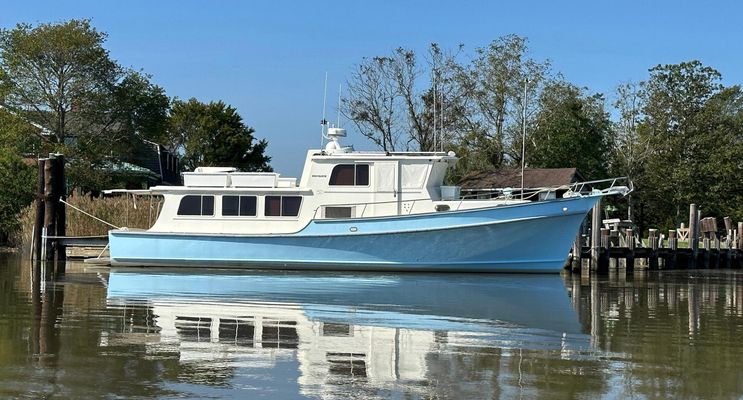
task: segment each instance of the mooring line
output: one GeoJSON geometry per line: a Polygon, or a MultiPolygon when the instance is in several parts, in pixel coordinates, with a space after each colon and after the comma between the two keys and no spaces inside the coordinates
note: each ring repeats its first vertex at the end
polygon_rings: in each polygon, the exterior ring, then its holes
{"type": "Polygon", "coordinates": [[[121,229],[121,228],[108,222],[97,217],[73,205],[61,199],[59,201],[84,214],[96,220],[112,227],[116,229],[121,229]]]}

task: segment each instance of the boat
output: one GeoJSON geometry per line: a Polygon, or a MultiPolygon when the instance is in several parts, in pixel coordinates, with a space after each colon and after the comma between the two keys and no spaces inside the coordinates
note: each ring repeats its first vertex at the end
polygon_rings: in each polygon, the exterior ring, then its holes
{"type": "Polygon", "coordinates": [[[443,185],[446,171],[458,161],[454,152],[365,152],[342,146],[339,139],[347,135],[342,128],[328,128],[329,143],[322,149],[308,150],[301,179],[283,177],[273,172],[241,172],[229,167],[200,167],[184,173],[183,186],[156,186],[144,191],[128,191],[135,194],[160,195],[165,200],[156,222],[147,231],[122,228],[109,231],[110,261],[113,266],[160,266],[179,267],[401,271],[512,272],[557,272],[561,270],[577,232],[588,211],[605,195],[629,192],[629,187],[617,185],[616,178],[607,189],[599,190],[586,183],[566,188],[561,198],[547,201],[536,201],[508,194],[492,199],[460,199],[458,187],[443,185]]]}

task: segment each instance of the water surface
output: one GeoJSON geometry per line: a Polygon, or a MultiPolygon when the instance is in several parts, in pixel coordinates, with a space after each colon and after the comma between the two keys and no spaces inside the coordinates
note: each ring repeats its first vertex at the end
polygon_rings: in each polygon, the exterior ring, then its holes
{"type": "Polygon", "coordinates": [[[562,275],[284,273],[232,271],[206,273],[189,270],[104,269],[69,263],[65,275],[35,279],[31,265],[11,255],[0,258],[0,398],[269,398],[273,399],[420,398],[740,398],[743,394],[743,272],[720,270],[617,274],[601,277],[562,275]]]}

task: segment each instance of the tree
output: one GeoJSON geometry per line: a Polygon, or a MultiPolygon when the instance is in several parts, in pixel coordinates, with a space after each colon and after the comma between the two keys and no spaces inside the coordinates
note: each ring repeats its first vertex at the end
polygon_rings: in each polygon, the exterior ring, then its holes
{"type": "Polygon", "coordinates": [[[591,179],[599,179],[607,176],[607,161],[611,147],[611,125],[608,113],[604,110],[604,100],[601,94],[587,95],[583,89],[564,81],[554,81],[546,85],[539,99],[539,110],[527,137],[529,148],[527,152],[527,161],[530,167],[552,168],[575,167],[583,174],[591,179]]]}
{"type": "Polygon", "coordinates": [[[359,132],[385,151],[408,150],[433,151],[440,148],[440,140],[444,140],[443,133],[458,121],[454,116],[461,111],[457,101],[463,96],[455,79],[457,53],[445,52],[434,42],[430,47],[422,68],[414,51],[400,47],[394,50],[391,55],[365,59],[356,68],[347,84],[349,94],[342,102],[342,113],[355,124],[359,132]]]}
{"type": "Polygon", "coordinates": [[[25,164],[21,160],[15,153],[7,148],[0,148],[0,180],[3,184],[3,190],[0,190],[0,237],[7,237],[20,227],[18,217],[22,209],[29,205],[33,199],[35,176],[36,169],[25,164]]]}
{"type": "MultiPolygon", "coordinates": [[[[611,168],[613,174],[617,176],[624,176],[633,182],[641,175],[645,161],[650,154],[651,149],[647,138],[640,138],[639,130],[643,117],[642,111],[645,104],[645,83],[636,83],[630,82],[618,86],[616,90],[616,97],[613,105],[618,114],[618,120],[613,124],[614,140],[613,154],[611,168]]],[[[627,203],[627,218],[632,221],[633,215],[632,195],[630,192],[627,203]]]]}
{"type": "Polygon", "coordinates": [[[132,159],[143,139],[160,140],[166,137],[169,101],[162,88],[150,83],[149,76],[122,68],[112,59],[103,46],[107,35],[91,27],[89,20],[72,20],[57,24],[19,24],[13,29],[0,31],[0,90],[4,95],[0,100],[0,104],[14,115],[37,127],[29,132],[37,138],[35,151],[40,154],[55,151],[65,153],[70,161],[68,177],[73,185],[86,190],[99,189],[109,183],[101,167],[117,161],[132,159]]]}
{"type": "MultiPolygon", "coordinates": [[[[508,161],[518,164],[521,159],[521,129],[524,111],[524,89],[526,85],[526,98],[536,99],[549,73],[549,61],[539,62],[528,57],[528,39],[515,35],[506,35],[493,41],[486,47],[477,49],[477,55],[467,68],[467,72],[459,76],[472,109],[467,113],[470,129],[470,137],[483,144],[482,148],[488,150],[481,154],[493,168],[498,168],[508,161]]],[[[527,119],[537,110],[535,102],[527,103],[527,119]]]]}
{"type": "Polygon", "coordinates": [[[47,128],[51,134],[37,133],[41,139],[52,144],[64,144],[73,129],[75,134],[80,134],[89,123],[81,118],[82,115],[100,114],[98,102],[109,94],[114,84],[122,74],[122,70],[109,56],[103,45],[106,35],[93,28],[87,20],[71,20],[60,24],[41,24],[35,27],[28,24],[18,24],[15,29],[0,31],[0,65],[2,84],[8,91],[4,101],[6,107],[47,128]]]}
{"type": "Polygon", "coordinates": [[[723,88],[720,82],[721,76],[719,72],[696,61],[669,65],[658,65],[650,70],[650,77],[646,84],[646,98],[643,113],[645,117],[639,129],[641,139],[647,140],[652,149],[646,160],[644,172],[638,181],[641,199],[647,206],[647,217],[650,223],[664,227],[677,226],[686,216],[685,208],[691,203],[702,204],[709,194],[710,183],[717,177],[705,173],[710,157],[709,151],[723,150],[720,146],[730,141],[721,141],[712,134],[720,124],[719,112],[724,111],[718,107],[710,109],[709,101],[719,96],[723,88]]]}
{"type": "Polygon", "coordinates": [[[172,142],[183,155],[183,166],[190,170],[199,166],[232,166],[244,171],[273,171],[268,163],[271,159],[264,154],[268,144],[266,140],[254,141],[254,130],[244,124],[242,118],[233,107],[227,105],[221,101],[216,102],[204,103],[192,98],[186,102],[178,100],[173,101],[170,122],[170,133],[172,142]]]}

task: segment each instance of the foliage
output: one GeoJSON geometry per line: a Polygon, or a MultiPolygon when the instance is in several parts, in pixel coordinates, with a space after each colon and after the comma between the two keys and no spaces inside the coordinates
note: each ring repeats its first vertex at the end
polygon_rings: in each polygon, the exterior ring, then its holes
{"type": "Polygon", "coordinates": [[[706,215],[720,217],[722,212],[734,214],[739,218],[743,217],[730,202],[740,198],[740,190],[737,183],[731,185],[725,182],[741,182],[743,178],[741,171],[741,133],[742,129],[740,89],[736,87],[725,89],[719,82],[721,78],[719,72],[696,61],[677,64],[657,66],[650,70],[651,76],[647,83],[646,101],[643,111],[645,117],[639,129],[640,137],[648,142],[652,150],[646,160],[643,173],[638,180],[639,196],[647,206],[647,219],[650,223],[665,227],[674,226],[686,219],[686,206],[691,203],[698,203],[706,215]]]}
{"type": "MultiPolygon", "coordinates": [[[[136,199],[130,196],[96,197],[85,195],[81,196],[73,194],[66,199],[67,202],[116,226],[140,229],[149,229],[155,221],[161,209],[163,199],[159,196],[154,196],[151,202],[149,197],[137,196],[136,199]]],[[[111,227],[93,219],[67,206],[66,217],[66,234],[70,236],[85,236],[106,235],[111,227]]],[[[20,213],[19,223],[21,228],[13,237],[15,243],[30,244],[34,221],[34,206],[28,206],[20,213]]]]}
{"type": "Polygon", "coordinates": [[[4,149],[0,151],[0,180],[3,184],[3,190],[0,191],[0,236],[5,236],[14,234],[20,227],[18,220],[19,214],[23,208],[30,204],[34,196],[34,190],[35,176],[36,169],[25,164],[13,153],[4,149]]]}
{"type": "Polygon", "coordinates": [[[564,81],[555,81],[547,84],[539,99],[539,110],[534,120],[532,129],[527,137],[527,162],[530,167],[551,168],[575,167],[589,179],[599,179],[607,176],[606,161],[609,157],[611,146],[611,125],[608,113],[604,110],[604,99],[600,94],[586,95],[584,90],[564,81]]]}
{"type": "Polygon", "coordinates": [[[268,143],[264,140],[254,142],[253,129],[245,125],[241,117],[233,107],[227,105],[221,101],[215,102],[203,103],[193,98],[186,102],[178,100],[173,102],[170,120],[170,133],[174,143],[183,153],[183,166],[189,170],[199,166],[232,166],[244,171],[271,171],[269,164],[270,158],[264,154],[268,143]]]}
{"type": "Polygon", "coordinates": [[[0,31],[0,85],[4,94],[1,104],[11,112],[36,126],[32,131],[38,144],[36,152],[42,154],[54,151],[64,153],[69,159],[77,161],[77,168],[73,168],[68,175],[74,186],[87,190],[106,184],[105,175],[99,172],[102,166],[113,161],[131,158],[142,138],[159,140],[165,137],[169,100],[162,89],[150,83],[146,75],[123,69],[111,58],[103,46],[107,36],[90,25],[90,21],[74,19],[63,23],[38,25],[20,24],[13,29],[0,31]]]}

